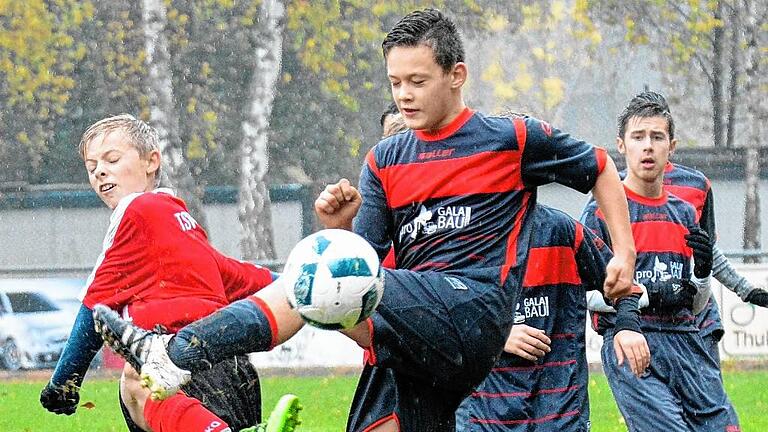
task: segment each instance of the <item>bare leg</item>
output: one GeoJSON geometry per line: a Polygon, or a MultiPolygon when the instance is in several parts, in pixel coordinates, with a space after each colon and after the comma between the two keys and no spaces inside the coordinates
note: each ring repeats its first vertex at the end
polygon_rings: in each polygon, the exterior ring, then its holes
{"type": "Polygon", "coordinates": [[[369,430],[368,432],[401,432],[397,423],[394,419],[391,419],[369,430]]]}
{"type": "Polygon", "coordinates": [[[254,294],[254,296],[264,301],[272,312],[275,318],[278,334],[274,345],[279,345],[291,338],[294,335],[304,326],[304,322],[298,312],[290,307],[285,296],[284,290],[279,278],[278,280],[254,294]]]}
{"type": "Polygon", "coordinates": [[[341,332],[354,341],[360,346],[364,348],[368,348],[371,344],[371,335],[367,320],[366,320],[349,329],[345,330],[341,330],[341,332]]]}
{"type": "Polygon", "coordinates": [[[120,394],[123,402],[128,410],[131,418],[136,425],[148,432],[152,432],[144,417],[144,406],[150,395],[149,389],[141,386],[140,376],[130,365],[126,363],[120,381],[120,394]]]}

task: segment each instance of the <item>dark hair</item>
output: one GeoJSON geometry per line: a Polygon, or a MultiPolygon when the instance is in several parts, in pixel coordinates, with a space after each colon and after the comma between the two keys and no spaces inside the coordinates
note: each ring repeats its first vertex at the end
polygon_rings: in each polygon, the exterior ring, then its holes
{"type": "Polygon", "coordinates": [[[645,91],[633,97],[618,119],[618,137],[623,139],[629,119],[633,117],[645,118],[652,117],[664,117],[667,121],[669,138],[674,140],[674,122],[667,101],[661,94],[651,91],[645,91]]]}
{"type": "Polygon", "coordinates": [[[382,44],[383,53],[385,60],[391,48],[400,47],[416,47],[420,45],[425,45],[432,48],[436,62],[445,72],[449,72],[456,63],[464,61],[465,55],[462,41],[454,23],[437,9],[429,8],[412,12],[396,23],[386,36],[382,44]]]}
{"type": "Polygon", "coordinates": [[[390,102],[384,110],[380,118],[380,125],[382,128],[387,117],[386,116],[399,114],[399,110],[395,102],[390,102]]]}

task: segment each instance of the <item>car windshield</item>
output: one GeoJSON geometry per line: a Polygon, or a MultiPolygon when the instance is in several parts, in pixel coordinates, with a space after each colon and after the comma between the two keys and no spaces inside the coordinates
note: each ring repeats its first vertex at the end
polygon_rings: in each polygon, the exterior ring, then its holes
{"type": "Polygon", "coordinates": [[[16,313],[48,312],[60,310],[60,309],[47,298],[39,293],[25,292],[14,292],[12,293],[7,293],[12,309],[16,313]]]}

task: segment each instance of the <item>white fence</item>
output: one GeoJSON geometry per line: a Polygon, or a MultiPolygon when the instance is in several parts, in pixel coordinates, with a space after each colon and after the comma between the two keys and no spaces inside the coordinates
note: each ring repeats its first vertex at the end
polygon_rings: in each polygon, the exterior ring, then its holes
{"type": "MultiPolygon", "coordinates": [[[[271,368],[306,368],[357,367],[362,365],[363,351],[354,342],[337,332],[320,330],[307,326],[288,342],[266,353],[253,354],[252,359],[257,366],[271,368]]],[[[768,309],[753,306],[742,302],[735,294],[713,281],[713,290],[720,307],[725,334],[720,345],[722,359],[743,360],[751,360],[768,357],[768,309]]],[[[51,278],[28,280],[23,284],[31,289],[30,283],[45,291],[55,294],[54,298],[62,298],[67,296],[65,292],[75,292],[72,279],[60,279],[51,278]]],[[[768,264],[759,265],[739,265],[737,270],[755,284],[764,287],[768,286],[768,264]]],[[[602,340],[587,324],[587,360],[592,363],[599,363],[602,340]]],[[[0,279],[0,287],[8,288],[18,285],[21,279],[0,279]]]]}

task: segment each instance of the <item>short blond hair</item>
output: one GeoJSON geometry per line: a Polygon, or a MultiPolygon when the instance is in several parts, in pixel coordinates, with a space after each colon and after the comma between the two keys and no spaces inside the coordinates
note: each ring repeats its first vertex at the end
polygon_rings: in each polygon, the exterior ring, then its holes
{"type": "MultiPolygon", "coordinates": [[[[160,151],[158,131],[147,123],[129,114],[120,114],[114,116],[108,117],[98,121],[87,128],[80,141],[78,148],[79,153],[82,159],[85,160],[88,144],[101,134],[105,136],[112,132],[120,130],[128,137],[130,143],[138,152],[141,157],[147,159],[152,151],[160,151]]],[[[160,185],[162,165],[161,165],[155,173],[155,177],[156,185],[160,185]]]]}

